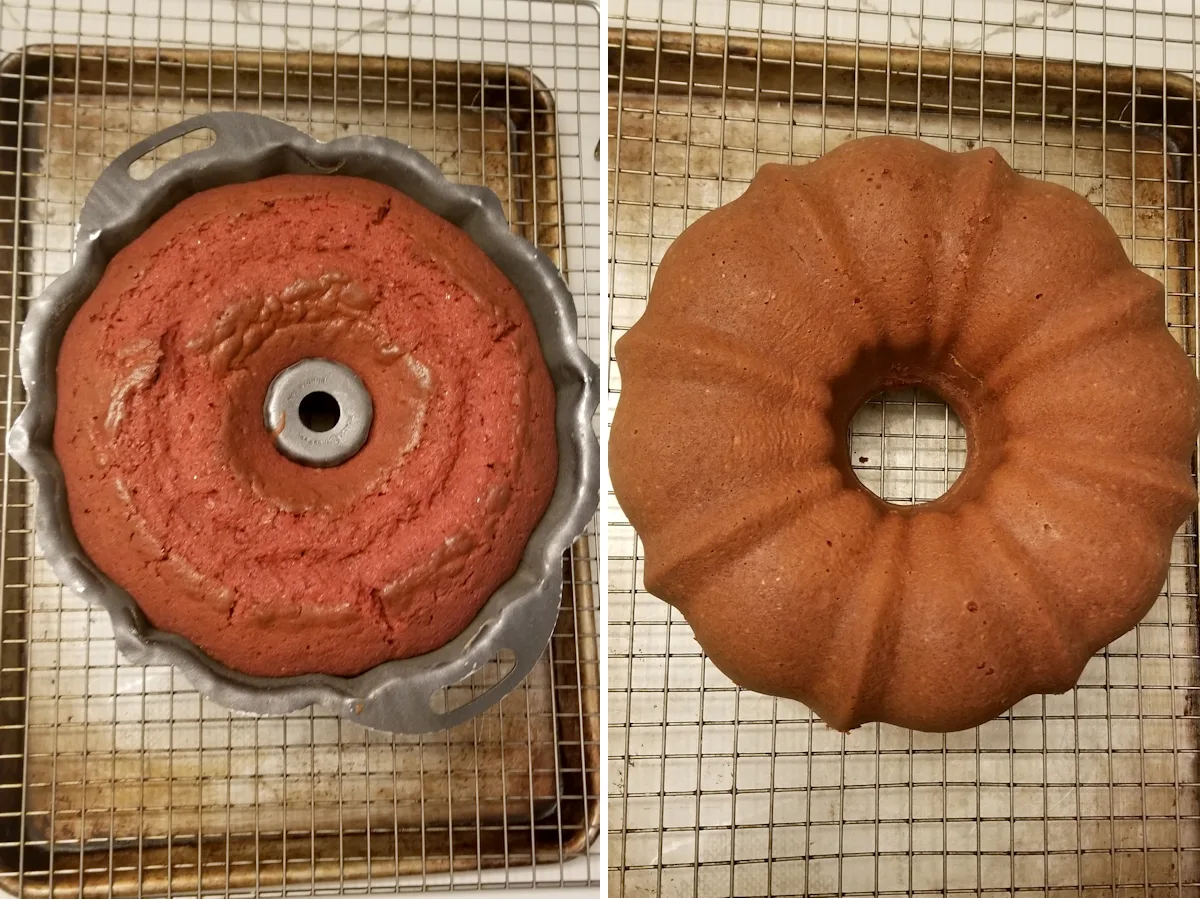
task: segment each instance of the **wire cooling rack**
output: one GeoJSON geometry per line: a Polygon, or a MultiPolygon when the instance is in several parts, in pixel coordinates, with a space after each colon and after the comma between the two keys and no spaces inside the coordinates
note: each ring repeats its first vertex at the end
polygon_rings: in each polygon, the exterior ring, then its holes
{"type": "MultiPolygon", "coordinates": [[[[1090,661],[1076,690],[1060,696],[1032,697],[977,730],[942,736],[873,724],[841,736],[797,704],[738,689],[705,659],[682,616],[644,590],[639,539],[610,496],[609,677],[609,887],[614,896],[957,894],[964,895],[1194,895],[1200,878],[1200,773],[1198,769],[1197,537],[1195,516],[1176,535],[1168,583],[1143,624],[1090,661]]],[[[1134,262],[1166,285],[1168,323],[1194,360],[1196,353],[1196,29],[1192,6],[1146,15],[1081,3],[996,4],[903,0],[854,3],[616,1],[609,38],[611,344],[640,316],[661,255],[686,224],[741,193],[760,164],[808,161],[851,137],[880,133],[915,135],[947,149],[993,146],[1023,174],[1067,184],[1092,200],[1115,226],[1134,262]]],[[[962,425],[936,397],[912,391],[876,397],[852,422],[851,460],[863,483],[892,502],[915,502],[941,495],[966,463],[962,425]]],[[[620,374],[610,356],[610,390],[620,393],[620,374]]]]}
{"type": "MultiPolygon", "coordinates": [[[[599,829],[599,733],[597,536],[594,524],[565,561],[566,584],[558,626],[545,656],[522,686],[491,711],[447,733],[411,738],[368,732],[317,708],[274,719],[237,716],[202,698],[170,667],[131,667],[116,655],[107,618],[64,590],[39,555],[26,476],[6,457],[3,475],[3,592],[0,596],[0,886],[17,895],[305,894],[416,889],[440,885],[545,887],[597,884],[599,862],[589,845],[599,829]]],[[[384,134],[417,146],[452,179],[486,184],[499,194],[514,229],[539,245],[564,269],[577,302],[581,344],[599,358],[599,247],[600,18],[590,3],[501,0],[439,0],[398,5],[365,0],[351,9],[324,3],[201,0],[180,5],[102,0],[31,0],[0,4],[0,244],[4,252],[0,288],[9,299],[3,319],[4,425],[20,412],[22,393],[13,353],[26,305],[70,263],[75,224],[87,190],[103,166],[132,143],[191,114],[233,108],[275,116],[324,139],[355,133],[384,134]]],[[[503,673],[483,671],[461,689],[469,694],[503,673]]],[[[184,142],[146,162],[149,169],[189,146],[184,142]]]]}

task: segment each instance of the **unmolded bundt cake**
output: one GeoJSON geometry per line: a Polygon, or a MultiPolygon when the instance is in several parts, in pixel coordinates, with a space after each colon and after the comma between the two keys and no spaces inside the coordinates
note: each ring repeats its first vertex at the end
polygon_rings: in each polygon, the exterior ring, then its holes
{"type": "Polygon", "coordinates": [[[250,675],[357,674],[383,661],[416,655],[442,646],[466,627],[499,585],[511,576],[553,493],[557,472],[554,392],[529,312],[514,286],[465,233],[391,187],[342,176],[281,176],[202,192],[180,203],[114,258],[96,289],[70,322],[60,354],[54,447],[63,465],[73,528],[92,560],[132,595],[153,625],[189,638],[216,659],[250,675]],[[300,360],[329,359],[351,369],[366,387],[375,409],[366,442],[351,459],[323,469],[282,456],[264,422],[264,400],[274,377],[300,360]]]}
{"type": "Polygon", "coordinates": [[[1189,360],[1165,327],[1162,286],[1132,266],[1111,226],[1087,201],[1063,187],[1019,176],[990,148],[954,155],[912,139],[881,137],[850,142],[807,166],[764,165],[742,197],[702,217],[677,239],[662,260],[645,314],[616,345],[623,386],[611,433],[610,468],[616,496],[644,542],[646,588],[681,609],[714,664],[742,686],[802,701],[838,730],[877,720],[930,732],[980,725],[1031,693],[1068,691],[1093,653],[1135,625],[1155,601],[1167,572],[1172,536],[1197,503],[1191,466],[1200,420],[1200,392],[1189,360]],[[887,504],[862,487],[851,470],[846,435],[855,410],[880,390],[910,385],[928,386],[955,408],[968,434],[966,471],[940,499],[912,508],[887,504]]]}

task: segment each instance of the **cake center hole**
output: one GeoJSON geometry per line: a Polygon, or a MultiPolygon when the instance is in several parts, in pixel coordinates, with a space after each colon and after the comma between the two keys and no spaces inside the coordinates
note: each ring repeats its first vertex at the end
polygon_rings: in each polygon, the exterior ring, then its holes
{"type": "Polygon", "coordinates": [[[299,405],[299,418],[304,427],[314,432],[327,432],[336,426],[341,416],[341,409],[335,397],[325,391],[315,391],[304,396],[299,405]]]}
{"type": "Polygon", "coordinates": [[[940,396],[923,387],[879,392],[864,404],[852,418],[847,439],[851,466],[860,483],[869,491],[889,503],[909,505],[929,502],[945,494],[967,466],[967,437],[958,415],[940,396]]]}

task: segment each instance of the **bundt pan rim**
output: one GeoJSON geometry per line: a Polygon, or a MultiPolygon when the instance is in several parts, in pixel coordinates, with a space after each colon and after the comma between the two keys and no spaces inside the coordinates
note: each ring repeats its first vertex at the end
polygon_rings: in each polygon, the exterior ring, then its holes
{"type": "Polygon", "coordinates": [[[87,196],[77,228],[74,264],[29,305],[19,345],[19,366],[28,401],[9,432],[8,452],[37,482],[35,520],[44,556],[65,585],[109,612],[118,649],[132,664],[173,664],[207,697],[238,711],[275,716],[318,703],[359,724],[384,731],[418,734],[454,727],[498,702],[532,670],[553,633],[562,593],[562,555],[584,528],[598,506],[599,444],[591,422],[599,400],[599,369],[578,345],[575,303],[555,264],[540,250],[511,232],[498,197],[486,187],[453,184],[420,152],[388,138],[354,135],[323,143],[283,122],[248,113],[212,112],[185,120],[137,143],[106,167],[87,196]],[[95,288],[110,259],[183,198],[210,188],[288,173],[354,175],[389,185],[464,230],[513,283],[530,310],[555,390],[559,471],[551,503],[529,539],[518,570],[489,599],[464,631],[430,654],[386,662],[352,678],[315,674],[274,678],[245,675],[213,660],[187,638],[152,627],[130,594],[105,575],[81,548],[68,512],[66,481],[52,444],[57,405],[56,365],[69,320],[95,288]],[[429,703],[436,693],[479,670],[505,648],[515,655],[513,670],[480,696],[448,712],[436,712],[429,703]],[[134,180],[128,166],[163,144],[204,128],[214,133],[214,143],[164,164],[144,180],[134,180]]]}

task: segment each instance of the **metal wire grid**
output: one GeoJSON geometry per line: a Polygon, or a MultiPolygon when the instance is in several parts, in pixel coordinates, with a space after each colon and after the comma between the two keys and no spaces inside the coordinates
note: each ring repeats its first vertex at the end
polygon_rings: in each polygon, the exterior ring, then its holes
{"type": "MultiPolygon", "coordinates": [[[[0,602],[0,881],[16,894],[267,894],[414,889],[441,884],[536,886],[595,884],[599,859],[587,851],[598,796],[597,540],[595,524],[574,550],[558,628],[547,655],[522,686],[486,715],[449,732],[417,739],[368,732],[319,709],[279,718],[240,718],[201,697],[169,667],[133,667],[117,658],[107,618],[64,590],[37,552],[29,480],[6,456],[3,477],[4,592],[0,602]]],[[[366,0],[355,9],[303,3],[217,2],[147,8],[138,2],[31,2],[0,5],[0,49],[10,54],[40,44],[40,49],[9,57],[0,75],[0,200],[8,256],[4,420],[6,429],[21,409],[14,353],[25,305],[69,265],[74,224],[90,183],[109,160],[144,136],[201,110],[236,108],[276,116],[325,139],[350,133],[388,134],[422,149],[452,178],[488,184],[500,194],[514,227],[559,259],[576,299],[583,347],[599,357],[599,186],[592,150],[599,135],[599,13],[587,3],[487,0],[425,3],[400,11],[366,0]]],[[[460,688],[460,703],[502,675],[498,665],[460,688]]],[[[188,146],[165,149],[154,165],[188,146]]]]}
{"type": "MultiPolygon", "coordinates": [[[[644,590],[640,540],[609,495],[609,885],[613,896],[797,894],[1192,895],[1200,879],[1196,518],[1175,538],[1170,574],[1162,595],[1142,624],[1092,660],[1074,692],[1024,700],[1007,715],[973,731],[941,736],[873,725],[840,736],[799,705],[738,689],[706,660],[682,616],[644,590]]],[[[1112,222],[1136,263],[1166,284],[1171,331],[1196,359],[1196,130],[1190,113],[1176,120],[1166,97],[1167,61],[1195,77],[1195,20],[1165,12],[1149,17],[1079,5],[1003,9],[1004,21],[988,21],[981,4],[891,1],[886,5],[662,2],[613,4],[609,49],[611,410],[621,387],[611,345],[640,315],[661,254],[684,226],[740,193],[760,164],[811,159],[848,137],[885,132],[915,135],[947,148],[993,145],[1022,173],[1058,181],[1086,194],[1112,222]],[[1016,75],[1017,48],[1041,57],[1150,61],[1160,90],[1133,90],[1127,73],[1105,65],[1090,70],[1035,68],[1036,77],[1016,75]],[[928,46],[955,46],[947,66],[968,63],[966,77],[930,78],[940,54],[904,57],[900,44],[919,37],[928,46]],[[1188,43],[1143,47],[1148,20],[1188,43]],[[981,75],[983,52],[997,43],[1012,64],[981,75]],[[792,41],[815,36],[809,51],[792,41]]],[[[966,463],[962,426],[936,397],[912,391],[876,398],[852,422],[852,462],[862,482],[895,503],[927,499],[942,493],[966,463]]]]}

